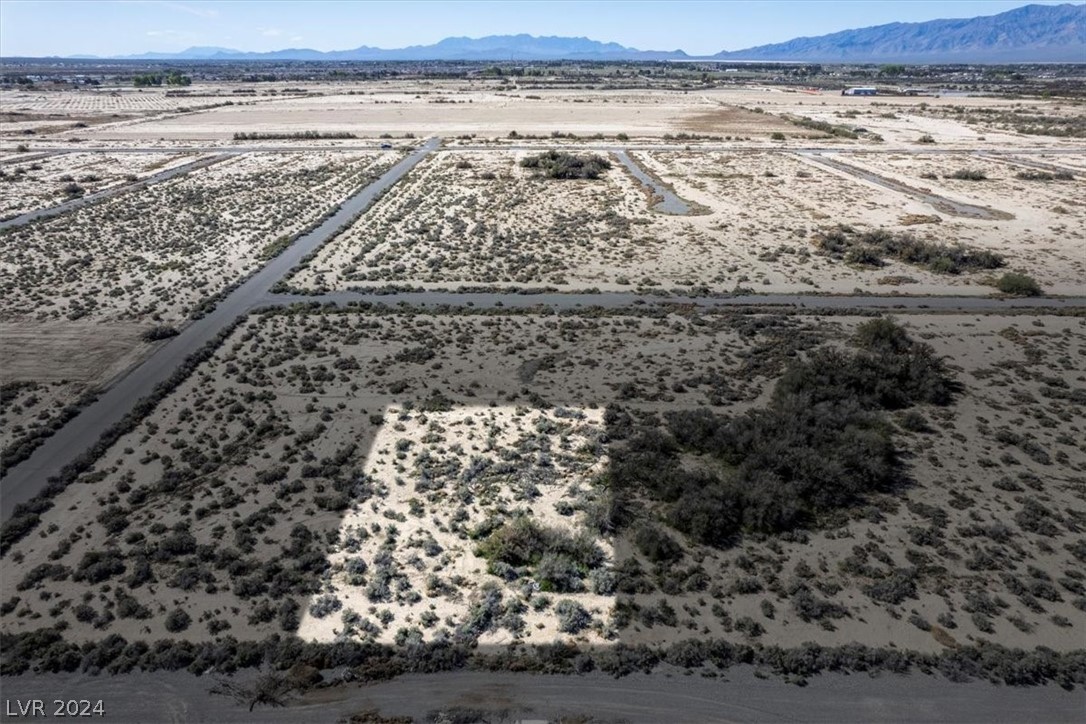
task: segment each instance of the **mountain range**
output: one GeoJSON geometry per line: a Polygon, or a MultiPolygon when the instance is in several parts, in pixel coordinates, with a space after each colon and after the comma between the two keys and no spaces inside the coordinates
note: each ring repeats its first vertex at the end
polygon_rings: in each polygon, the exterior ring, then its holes
{"type": "Polygon", "coordinates": [[[590,60],[673,60],[714,59],[732,61],[846,62],[863,63],[982,63],[1059,62],[1086,63],[1086,4],[1028,5],[995,15],[963,19],[944,19],[913,23],[895,23],[843,31],[816,37],[802,37],[785,42],[696,57],[679,50],[666,51],[642,50],[580,37],[537,37],[526,34],[489,36],[481,38],[451,37],[434,44],[392,49],[363,46],[350,50],[324,52],[310,49],[289,49],[267,52],[247,52],[215,47],[195,47],[176,53],[147,53],[113,58],[137,60],[225,60],[380,61],[429,60],[467,61],[590,60]]]}

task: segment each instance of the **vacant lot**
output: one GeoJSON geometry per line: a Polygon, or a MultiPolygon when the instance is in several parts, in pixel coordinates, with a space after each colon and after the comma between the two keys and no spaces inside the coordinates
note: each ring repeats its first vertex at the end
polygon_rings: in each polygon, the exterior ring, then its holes
{"type": "MultiPolygon", "coordinates": [[[[418,88],[366,88],[347,94],[339,90],[320,97],[296,97],[229,106],[196,113],[98,129],[84,135],[89,138],[134,139],[172,138],[205,139],[227,138],[240,131],[257,132],[310,129],[325,132],[349,132],[361,136],[376,136],[383,133],[456,136],[474,134],[484,138],[505,137],[512,132],[544,136],[556,131],[584,136],[624,134],[657,138],[670,134],[691,133],[761,139],[776,131],[792,130],[792,124],[775,117],[749,112],[733,104],[732,98],[676,91],[554,91],[522,92],[489,90],[486,84],[458,83],[420,93],[418,88]]],[[[758,97],[748,93],[735,101],[758,97]]]]}
{"type": "Polygon", "coordinates": [[[54,155],[20,163],[18,155],[8,158],[0,169],[0,221],[30,211],[54,206],[66,201],[140,179],[172,167],[197,160],[200,156],[196,154],[150,154],[71,153],[54,155]]]}
{"type": "Polygon", "coordinates": [[[305,291],[410,282],[430,286],[493,284],[569,288],[629,289],[638,285],[693,283],[694,278],[718,286],[719,265],[705,263],[712,246],[711,236],[685,220],[652,212],[644,189],[617,163],[597,180],[555,180],[541,177],[535,169],[523,168],[519,162],[533,154],[526,152],[492,151],[438,153],[419,166],[400,186],[347,230],[327,244],[309,266],[287,282],[305,291]]]}
{"type": "Polygon", "coordinates": [[[848,293],[858,288],[870,291],[896,290],[916,294],[989,294],[991,272],[941,274],[913,265],[891,261],[882,266],[867,267],[819,258],[810,242],[817,232],[841,223],[866,230],[884,229],[934,243],[991,251],[1004,255],[1007,268],[1032,274],[1050,294],[1083,294],[1086,274],[1079,241],[1086,232],[1086,216],[1071,201],[1083,187],[1083,180],[1024,181],[1015,176],[1025,168],[962,154],[931,156],[908,154],[836,153],[832,158],[952,200],[1012,213],[1013,219],[972,219],[944,212],[915,197],[883,188],[851,174],[826,167],[799,156],[762,153],[646,152],[636,154],[645,167],[657,173],[681,195],[707,207],[714,213],[688,220],[720,241],[708,258],[730,252],[743,255],[734,263],[756,290],[775,291],[818,290],[848,293]],[[952,173],[977,169],[987,175],[987,180],[976,181],[945,178],[952,173]]]}
{"type": "Polygon", "coordinates": [[[1086,350],[1086,327],[1074,317],[998,316],[910,316],[909,333],[952,361],[951,374],[962,387],[949,405],[920,405],[885,417],[903,457],[903,485],[782,536],[745,535],[725,546],[706,545],[658,523],[645,506],[617,538],[600,532],[608,438],[621,437],[622,408],[647,425],[673,410],[705,409],[732,416],[764,407],[793,355],[840,344],[862,319],[743,315],[584,316],[341,312],[259,315],[237,330],[217,354],[58,498],[37,529],[2,560],[5,580],[20,582],[2,620],[8,632],[65,620],[76,640],[118,632],[130,638],[237,636],[251,639],[284,630],[327,641],[337,634],[397,642],[448,636],[461,640],[503,640],[667,641],[709,634],[784,645],[858,642],[928,650],[984,638],[1011,646],[1075,648],[1086,619],[1082,507],[1086,449],[1068,432],[1084,425],[1079,364],[1086,350]]]}
{"type": "Polygon", "coordinates": [[[480,285],[616,290],[660,288],[725,293],[738,287],[773,293],[818,292],[990,295],[994,278],[1008,270],[1034,275],[1048,294],[1086,294],[1078,241],[1086,231],[1086,218],[1070,200],[1083,180],[1021,180],[1016,176],[1024,167],[958,154],[925,157],[908,154],[835,154],[832,158],[854,165],[856,174],[829,168],[799,154],[751,151],[633,150],[630,157],[703,212],[684,216],[655,213],[643,188],[618,164],[595,181],[546,179],[519,165],[532,151],[465,151],[435,153],[357,223],[337,237],[287,283],[296,290],[310,292],[393,284],[452,288],[480,285]],[[818,238],[841,224],[862,232],[881,231],[949,249],[962,248],[1001,255],[1002,267],[947,271],[892,258],[863,264],[823,253],[818,238]],[[915,196],[886,189],[859,177],[862,171],[873,172],[946,199],[989,209],[999,218],[977,219],[950,213],[915,196]],[[970,167],[971,162],[990,176],[985,182],[943,178],[970,167]]]}
{"type": "Polygon", "coordinates": [[[57,319],[138,320],[148,325],[180,323],[204,300],[245,276],[286,240],[326,214],[395,160],[395,155],[316,153],[307,155],[252,154],[240,157],[51,219],[6,231],[0,261],[8,280],[0,293],[5,321],[57,319]]]}

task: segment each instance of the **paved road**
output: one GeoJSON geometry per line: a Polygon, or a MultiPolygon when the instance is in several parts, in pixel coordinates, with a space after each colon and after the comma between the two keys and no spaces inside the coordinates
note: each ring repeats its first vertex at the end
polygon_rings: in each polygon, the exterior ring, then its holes
{"type": "Polygon", "coordinates": [[[707,307],[734,306],[785,306],[813,309],[887,309],[949,311],[983,311],[988,312],[1018,309],[1063,309],[1086,308],[1086,297],[1017,298],[971,297],[821,296],[817,295],[755,294],[724,297],[666,297],[617,292],[611,293],[544,293],[532,294],[440,291],[377,293],[340,291],[316,295],[267,294],[256,306],[271,306],[305,303],[333,304],[339,306],[362,303],[394,305],[402,302],[412,305],[528,308],[542,305],[560,309],[574,309],[584,307],[618,308],[634,305],[663,304],[686,304],[707,307]]]}
{"type": "MultiPolygon", "coordinates": [[[[5,678],[2,697],[8,701],[85,699],[103,702],[106,722],[153,724],[160,722],[258,723],[333,722],[344,715],[375,708],[386,716],[409,716],[424,722],[429,711],[457,706],[495,712],[507,709],[511,715],[504,721],[539,720],[590,715],[601,721],[722,723],[727,722],[833,722],[837,723],[926,722],[1081,722],[1086,705],[1086,693],[1081,688],[1068,692],[1054,686],[1026,688],[998,687],[983,681],[957,685],[933,676],[881,676],[830,674],[812,677],[804,688],[775,679],[758,679],[751,667],[734,667],[719,679],[657,673],[616,679],[597,673],[581,676],[546,676],[526,674],[463,672],[402,676],[390,681],[366,685],[350,684],[312,692],[283,709],[259,708],[253,713],[225,698],[207,694],[215,680],[182,672],[93,677],[80,674],[34,675],[5,678]]],[[[243,671],[238,678],[245,681],[253,673],[243,671]]],[[[17,721],[3,715],[0,721],[17,721]]]]}
{"type": "Polygon", "coordinates": [[[26,460],[10,469],[0,481],[0,519],[7,520],[17,504],[27,501],[43,490],[48,480],[94,444],[105,430],[122,419],[138,399],[149,395],[157,383],[167,379],[184,360],[266,296],[272,286],[306,255],[315,250],[431,152],[440,145],[440,139],[432,139],[394,166],[376,181],[345,202],[336,213],[259,270],[219,303],[214,311],[194,322],[119,380],[95,402],[88,406],[46,441],[26,460]]]}
{"type": "Polygon", "coordinates": [[[203,158],[162,171],[134,182],[113,187],[74,199],[49,208],[31,211],[4,221],[0,222],[0,231],[11,228],[25,225],[37,220],[67,213],[75,209],[158,183],[222,161],[235,154],[231,153],[222,153],[223,149],[219,149],[219,154],[210,158],[203,158]]]}

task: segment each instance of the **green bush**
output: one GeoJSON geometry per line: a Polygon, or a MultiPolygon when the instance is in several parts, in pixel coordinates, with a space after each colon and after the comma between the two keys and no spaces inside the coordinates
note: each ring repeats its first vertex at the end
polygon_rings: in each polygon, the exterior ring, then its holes
{"type": "Polygon", "coordinates": [[[1020,180],[1033,181],[1041,181],[1048,182],[1056,180],[1065,181],[1074,180],[1073,174],[1063,171],[1052,173],[1041,171],[1025,170],[1016,174],[1016,178],[1020,180]]]}
{"type": "MultiPolygon", "coordinates": [[[[817,522],[821,517],[858,502],[868,493],[893,489],[901,480],[891,423],[880,414],[922,403],[947,404],[957,390],[944,365],[928,344],[915,342],[892,319],[873,319],[859,326],[852,343],[858,348],[850,353],[830,348],[816,350],[803,359],[791,362],[778,381],[768,405],[734,417],[702,409],[670,412],[663,429],[649,423],[625,432],[626,416],[614,408],[605,415],[613,443],[610,482],[614,492],[646,496],[663,504],[663,517],[672,527],[703,543],[720,547],[731,544],[743,531],[774,533],[817,522]]],[[[633,544],[652,560],[666,560],[672,553],[658,531],[646,526],[633,534],[633,544]]]]}
{"type": "Polygon", "coordinates": [[[925,268],[936,273],[957,274],[968,271],[1001,268],[1006,263],[1001,255],[991,251],[970,248],[960,244],[951,245],[920,240],[907,233],[897,233],[884,229],[861,231],[842,225],[820,231],[814,238],[814,245],[823,253],[833,258],[864,266],[873,267],[881,266],[883,256],[925,268]]]}
{"type": "Polygon", "coordinates": [[[179,331],[175,327],[164,325],[159,325],[146,330],[140,335],[142,340],[146,342],[153,342],[179,335],[179,331]]]}
{"type": "Polygon", "coordinates": [[[1010,272],[1005,273],[995,281],[995,286],[1000,292],[1016,296],[1029,296],[1027,297],[1039,296],[1044,292],[1038,282],[1030,276],[1022,273],[1010,272]]]}
{"type": "Polygon", "coordinates": [[[976,181],[987,180],[986,172],[978,169],[960,169],[944,176],[946,178],[960,180],[965,180],[976,181]]]}
{"type": "Polygon", "coordinates": [[[603,564],[605,557],[592,535],[586,531],[576,537],[562,529],[545,526],[526,516],[520,516],[496,528],[478,545],[476,553],[490,562],[490,570],[497,575],[509,573],[511,568],[532,567],[534,576],[546,591],[569,592],[584,590],[583,578],[592,570],[603,564]]]}
{"type": "Polygon", "coordinates": [[[192,620],[188,613],[178,607],[168,614],[165,620],[165,628],[172,633],[178,633],[188,628],[192,620]]]}
{"type": "Polygon", "coordinates": [[[578,155],[552,150],[536,155],[527,157],[521,160],[520,164],[523,168],[538,169],[545,177],[555,179],[596,179],[612,167],[609,160],[597,154],[578,155]]]}

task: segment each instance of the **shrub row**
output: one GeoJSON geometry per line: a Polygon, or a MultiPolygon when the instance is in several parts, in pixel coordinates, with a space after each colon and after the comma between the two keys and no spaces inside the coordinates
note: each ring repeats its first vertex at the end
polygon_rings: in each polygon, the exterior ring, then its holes
{"type": "Polygon", "coordinates": [[[929,653],[851,644],[832,648],[809,643],[793,648],[733,643],[717,639],[689,639],[658,647],[624,644],[598,648],[584,648],[562,643],[529,646],[471,647],[443,641],[396,647],[372,643],[340,642],[329,644],[306,643],[294,637],[271,636],[261,641],[238,641],[232,637],[196,643],[182,640],[128,641],[119,634],[81,645],[66,640],[56,629],[40,629],[26,633],[0,635],[3,653],[0,674],[8,676],[29,672],[74,672],[120,674],[134,671],[185,670],[200,675],[211,672],[222,674],[267,665],[282,672],[301,665],[321,669],[349,667],[360,680],[388,679],[409,672],[426,673],[463,669],[560,674],[574,674],[597,670],[619,677],[638,672],[650,673],[661,664],[689,669],[710,666],[722,671],[737,665],[753,665],[802,684],[805,678],[825,672],[910,673],[940,674],[957,683],[979,678],[1009,685],[1040,685],[1052,682],[1069,689],[1086,684],[1086,648],[1062,653],[1042,647],[1032,650],[1014,649],[986,642],[929,653]]]}
{"type": "Polygon", "coordinates": [[[986,250],[973,249],[961,244],[952,245],[920,240],[907,233],[895,233],[885,229],[861,231],[842,225],[821,232],[815,236],[814,243],[818,249],[829,256],[862,266],[877,267],[883,266],[885,257],[922,267],[937,273],[956,274],[969,271],[995,269],[1005,265],[1005,260],[1000,254],[986,250]]]}
{"type": "Polygon", "coordinates": [[[324,139],[333,140],[358,138],[355,134],[348,132],[323,132],[311,130],[299,132],[237,132],[233,135],[233,139],[238,141],[251,140],[301,140],[324,139]]]}

